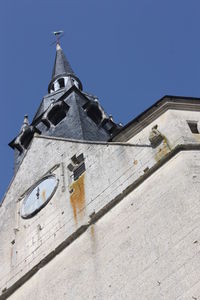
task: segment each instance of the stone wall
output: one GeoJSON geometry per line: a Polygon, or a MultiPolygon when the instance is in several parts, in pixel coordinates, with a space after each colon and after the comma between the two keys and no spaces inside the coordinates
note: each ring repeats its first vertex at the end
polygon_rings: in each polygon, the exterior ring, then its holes
{"type": "Polygon", "coordinates": [[[117,205],[94,224],[90,225],[85,233],[84,233],[50,262],[36,273],[33,277],[13,294],[9,299],[50,299],[141,299],[178,299],[182,300],[191,299],[198,299],[200,292],[200,261],[199,257],[200,245],[200,235],[199,231],[200,221],[200,207],[199,203],[200,185],[200,173],[197,163],[200,159],[200,153],[195,151],[181,152],[158,170],[141,185],[127,196],[117,205]]]}
{"type": "Polygon", "coordinates": [[[3,202],[1,210],[1,222],[7,226],[1,228],[0,235],[1,244],[0,247],[0,283],[1,291],[6,292],[14,285],[21,281],[22,277],[35,270],[34,268],[40,268],[48,259],[52,257],[63,242],[68,243],[82,231],[91,222],[91,218],[98,213],[102,213],[106,206],[125,190],[129,185],[143,175],[147,165],[151,165],[155,164],[151,147],[147,146],[119,145],[115,145],[84,143],[65,141],[49,138],[36,137],[33,142],[16,175],[3,202]],[[55,174],[59,181],[59,185],[55,194],[51,200],[37,215],[30,219],[22,219],[20,215],[20,209],[27,190],[51,169],[52,174],[55,174]],[[81,154],[83,153],[85,160],[86,171],[76,182],[72,181],[70,172],[67,167],[70,164],[72,156],[81,154]]]}
{"type": "MultiPolygon", "coordinates": [[[[160,116],[135,136],[130,136],[128,142],[103,143],[85,142],[38,136],[34,138],[24,159],[6,194],[0,210],[0,299],[5,299],[23,285],[12,297],[27,298],[35,297],[32,287],[39,293],[37,299],[64,298],[65,294],[71,299],[92,297],[102,299],[107,295],[114,298],[118,294],[125,298],[135,295],[134,299],[163,299],[160,295],[166,295],[166,299],[176,299],[179,295],[172,297],[166,285],[161,289],[161,283],[172,274],[170,262],[177,263],[179,255],[181,265],[188,263],[184,253],[175,246],[178,242],[178,235],[183,231],[181,248],[185,245],[190,230],[196,234],[195,228],[198,228],[198,196],[199,168],[198,164],[199,152],[199,134],[193,134],[187,125],[187,120],[198,120],[199,112],[169,110],[160,116]],[[48,204],[32,218],[24,220],[19,213],[25,196],[30,187],[48,173],[54,174],[59,181],[58,190],[48,204]],[[72,157],[80,154],[84,156],[86,171],[74,182],[68,167],[72,157]],[[162,137],[157,146],[152,147],[149,138],[153,125],[157,125],[162,137]],[[178,233],[173,245],[173,226],[178,233]],[[94,257],[98,245],[99,261],[94,257]],[[51,291],[48,281],[55,291],[51,291]],[[155,236],[160,227],[161,233],[155,236]],[[154,268],[158,270],[154,276],[154,268]],[[166,266],[163,265],[166,256],[166,266]],[[83,263],[84,269],[79,268],[83,263]],[[86,289],[85,297],[82,293],[86,289]],[[117,218],[114,212],[118,211],[117,218]],[[169,251],[171,256],[167,256],[169,251]]],[[[191,253],[197,260],[198,244],[198,236],[194,239],[185,251],[191,253]]],[[[179,266],[175,264],[174,277],[170,279],[172,285],[180,281],[178,274],[179,266]]],[[[183,294],[190,289],[183,283],[183,294]]],[[[185,272],[182,277],[186,282],[185,272]]]]}

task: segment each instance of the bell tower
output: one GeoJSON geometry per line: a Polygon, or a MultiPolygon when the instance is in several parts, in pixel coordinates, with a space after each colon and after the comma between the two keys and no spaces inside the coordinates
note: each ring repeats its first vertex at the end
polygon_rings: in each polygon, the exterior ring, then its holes
{"type": "Polygon", "coordinates": [[[97,97],[82,91],[83,89],[80,79],[76,76],[61,47],[59,41],[57,41],[56,48],[56,55],[51,80],[48,87],[48,94],[43,99],[35,115],[31,124],[29,124],[27,115],[25,117],[24,122],[18,136],[8,144],[15,150],[15,171],[17,170],[21,161],[24,156],[35,133],[47,136],[61,137],[78,140],[93,141],[107,141],[115,134],[119,131],[122,126],[117,124],[113,121],[112,117],[107,115],[107,114],[101,106],[97,97]]]}
{"type": "Polygon", "coordinates": [[[125,299],[146,300],[199,299],[200,289],[200,233],[200,207],[199,203],[200,185],[200,98],[165,96],[123,127],[115,123],[112,118],[104,110],[96,97],[83,91],[82,82],[73,70],[64,54],[59,42],[57,40],[55,61],[51,80],[48,87],[48,93],[44,96],[32,122],[26,115],[19,133],[10,143],[15,152],[15,173],[0,205],[0,300],[36,300],[64,300],[68,299],[79,300],[125,299]]]}

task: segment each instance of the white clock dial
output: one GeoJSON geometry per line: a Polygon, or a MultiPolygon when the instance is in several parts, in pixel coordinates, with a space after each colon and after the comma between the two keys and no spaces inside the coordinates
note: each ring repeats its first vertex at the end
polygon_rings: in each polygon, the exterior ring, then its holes
{"type": "Polygon", "coordinates": [[[29,218],[35,215],[41,208],[45,206],[55,193],[58,184],[58,180],[52,175],[45,177],[38,182],[33,187],[29,192],[25,198],[22,204],[21,210],[21,214],[22,218],[29,218]]]}

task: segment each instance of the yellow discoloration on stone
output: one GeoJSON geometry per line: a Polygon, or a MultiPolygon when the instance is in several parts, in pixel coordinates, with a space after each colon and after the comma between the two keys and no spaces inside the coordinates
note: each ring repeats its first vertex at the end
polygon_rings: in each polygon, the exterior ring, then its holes
{"type": "Polygon", "coordinates": [[[98,242],[97,238],[97,234],[95,226],[95,224],[92,224],[90,227],[90,232],[91,244],[91,248],[93,253],[97,253],[98,242]]]}
{"type": "Polygon", "coordinates": [[[78,214],[82,217],[84,212],[85,206],[85,185],[84,180],[85,176],[84,174],[78,178],[70,187],[70,190],[72,190],[72,192],[70,196],[70,200],[73,211],[74,218],[76,225],[77,223],[77,218],[78,214]]]}
{"type": "Polygon", "coordinates": [[[95,236],[95,229],[93,223],[90,228],[91,234],[92,239],[94,240],[95,236]]]}
{"type": "Polygon", "coordinates": [[[157,153],[155,155],[155,159],[157,162],[171,151],[171,150],[168,143],[166,138],[164,137],[163,141],[162,142],[157,149],[157,153]]]}
{"type": "Polygon", "coordinates": [[[198,142],[200,142],[200,134],[197,133],[197,134],[194,133],[193,135],[194,139],[198,142]]]}

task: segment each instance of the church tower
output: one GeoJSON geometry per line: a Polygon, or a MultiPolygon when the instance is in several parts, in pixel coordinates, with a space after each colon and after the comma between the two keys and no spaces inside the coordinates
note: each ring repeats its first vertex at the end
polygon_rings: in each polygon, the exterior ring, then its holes
{"type": "Polygon", "coordinates": [[[43,99],[32,121],[26,115],[18,135],[8,144],[14,149],[15,159],[15,172],[0,207],[0,300],[6,299],[17,300],[94,299],[167,300],[200,299],[200,232],[200,207],[199,203],[200,185],[200,98],[165,96],[137,117],[123,127],[115,122],[104,110],[96,97],[83,91],[82,82],[74,72],[63,52],[59,42],[57,42],[55,61],[51,80],[48,87],[48,93],[43,99]]]}
{"type": "Polygon", "coordinates": [[[59,43],[56,44],[56,55],[53,69],[51,82],[49,83],[47,96],[44,97],[34,118],[30,126],[26,115],[19,135],[9,144],[13,149],[17,149],[15,160],[15,170],[17,169],[35,133],[41,134],[47,136],[61,137],[70,139],[94,141],[108,141],[122,126],[115,124],[111,116],[108,116],[100,105],[98,99],[94,96],[87,93],[83,92],[82,84],[79,78],[76,76],[64,54],[62,49],[59,43]]]}

